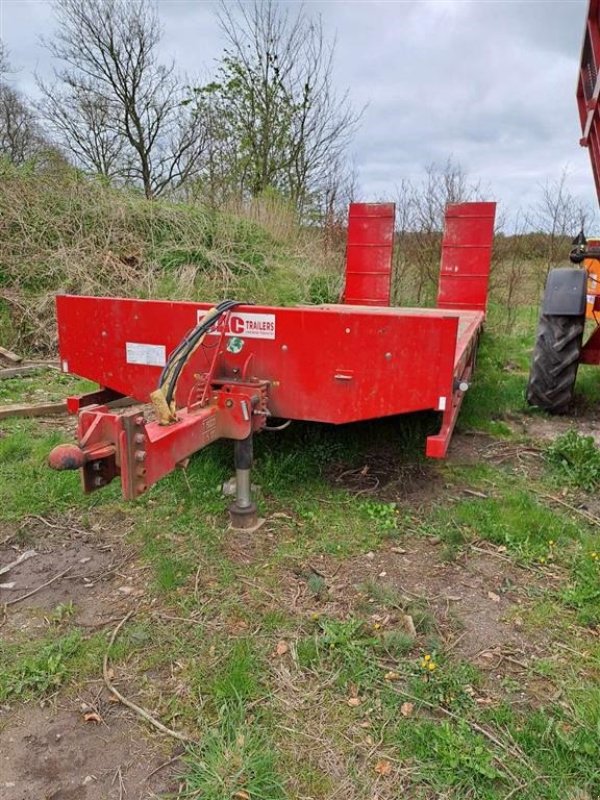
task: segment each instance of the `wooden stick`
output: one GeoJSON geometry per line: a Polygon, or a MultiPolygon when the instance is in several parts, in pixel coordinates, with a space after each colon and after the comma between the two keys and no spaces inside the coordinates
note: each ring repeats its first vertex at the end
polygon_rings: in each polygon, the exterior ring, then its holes
{"type": "Polygon", "coordinates": [[[1,346],[0,347],[0,356],[13,363],[18,363],[22,361],[22,357],[15,353],[1,346]]]}
{"type": "Polygon", "coordinates": [[[38,417],[67,414],[67,406],[65,400],[59,402],[39,404],[32,404],[10,405],[0,407],[0,419],[16,417],[38,417]]]}
{"type": "Polygon", "coordinates": [[[40,370],[42,368],[35,366],[21,366],[17,367],[0,369],[0,380],[11,379],[17,377],[23,377],[34,373],[40,370]]]}
{"type": "Polygon", "coordinates": [[[36,551],[31,549],[25,551],[18,556],[18,558],[6,565],[0,568],[0,575],[4,574],[8,572],[16,566],[20,564],[24,561],[28,559],[37,555],[36,551]]]}
{"type": "Polygon", "coordinates": [[[539,497],[559,504],[580,515],[593,524],[600,526],[600,520],[599,518],[584,510],[578,508],[555,496],[537,493],[539,497]]]}
{"type": "MultiPolygon", "coordinates": [[[[531,764],[524,755],[517,747],[513,748],[510,744],[502,741],[489,731],[484,728],[477,723],[465,717],[462,718],[441,706],[417,697],[399,689],[393,689],[394,692],[416,703],[421,704],[435,711],[438,711],[457,722],[465,721],[472,729],[486,738],[492,743],[504,751],[509,753],[519,761],[524,766],[533,772],[535,772],[531,764]]],[[[544,780],[544,776],[536,775],[537,780],[544,780]]]]}
{"type": "Polygon", "coordinates": [[[163,733],[184,742],[192,742],[191,738],[179,732],[172,730],[156,719],[147,711],[122,695],[116,688],[111,681],[109,675],[109,655],[112,648],[121,629],[125,624],[133,615],[136,611],[132,610],[122,619],[113,631],[106,651],[103,660],[103,676],[104,682],[108,690],[124,705],[137,714],[157,729],[163,733]]]}
{"type": "Polygon", "coordinates": [[[27,599],[48,586],[49,586],[72,570],[72,566],[69,567],[46,582],[27,593],[11,600],[7,601],[4,605],[7,606],[11,606],[24,600],[27,599]]]}

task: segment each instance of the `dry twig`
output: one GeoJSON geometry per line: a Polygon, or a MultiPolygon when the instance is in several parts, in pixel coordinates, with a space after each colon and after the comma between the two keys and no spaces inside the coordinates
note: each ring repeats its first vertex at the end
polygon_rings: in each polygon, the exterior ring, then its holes
{"type": "Polygon", "coordinates": [[[122,628],[135,612],[133,609],[121,620],[112,633],[103,660],[103,676],[104,682],[108,690],[124,705],[144,719],[158,730],[165,734],[187,743],[192,741],[190,737],[169,728],[155,718],[147,711],[122,695],[116,688],[110,679],[109,666],[109,655],[119,633],[122,628]]]}
{"type": "Polygon", "coordinates": [[[68,568],[59,573],[49,580],[27,593],[11,600],[6,602],[4,606],[11,606],[24,600],[34,595],[38,592],[54,583],[69,572],[72,568],[70,565],[68,568]]]}

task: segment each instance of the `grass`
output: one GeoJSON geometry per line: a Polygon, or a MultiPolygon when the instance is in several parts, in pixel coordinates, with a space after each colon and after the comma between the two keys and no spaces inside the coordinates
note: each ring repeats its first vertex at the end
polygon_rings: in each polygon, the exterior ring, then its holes
{"type": "Polygon", "coordinates": [[[225,297],[282,304],[330,300],[339,294],[341,253],[338,249],[324,256],[319,236],[313,231],[299,232],[288,207],[258,200],[248,208],[217,212],[199,204],[161,200],[148,202],[140,194],[110,187],[62,164],[49,164],[38,170],[14,167],[4,160],[0,162],[0,216],[3,221],[0,261],[0,287],[10,287],[0,300],[0,337],[5,345],[25,353],[49,354],[55,351],[54,295],[58,292],[213,301],[225,297]]]}
{"type": "Polygon", "coordinates": [[[42,369],[31,375],[0,381],[0,404],[13,404],[43,402],[57,402],[69,395],[82,394],[97,389],[97,385],[90,381],[61,373],[55,370],[42,369]]]}
{"type": "Polygon", "coordinates": [[[102,640],[99,635],[86,640],[80,630],[72,629],[59,635],[49,632],[42,641],[0,642],[0,702],[36,699],[56,691],[65,683],[76,681],[96,673],[101,660],[102,640]]]}
{"type": "MultiPolygon", "coordinates": [[[[254,480],[265,525],[257,534],[242,537],[228,530],[227,505],[219,487],[233,472],[230,445],[212,445],[133,504],[123,504],[117,484],[83,497],[76,474],[48,471],[47,452],[70,434],[34,421],[3,421],[0,426],[0,537],[16,542],[37,536],[31,514],[54,520],[79,516],[81,529],[115,511],[133,526],[127,544],[137,549],[144,590],[135,618],[124,627],[110,655],[119,677],[164,721],[195,739],[183,756],[182,797],[233,800],[349,797],[388,800],[398,797],[492,800],[591,800],[600,795],[600,653],[596,633],[600,620],[600,536],[582,516],[546,499],[549,485],[572,505],[592,504],[600,473],[596,445],[573,432],[558,438],[535,463],[508,460],[432,466],[423,464],[424,438],[440,424],[437,415],[413,416],[345,427],[295,425],[280,434],[257,437],[254,480]],[[461,608],[454,612],[446,595],[476,578],[484,600],[490,587],[502,594],[507,624],[526,640],[525,653],[515,652],[517,637],[501,643],[493,670],[461,649],[461,608]],[[398,490],[344,481],[383,460],[398,490]],[[383,576],[367,567],[379,557],[393,559],[396,571],[383,576]],[[479,572],[476,547],[488,551],[494,573],[479,572]],[[403,493],[404,475],[417,474],[416,501],[403,493]],[[422,587],[415,576],[414,551],[433,561],[422,569],[422,587]]],[[[46,302],[57,287],[94,292],[101,273],[105,290],[175,298],[233,295],[282,303],[328,301],[337,297],[339,252],[321,261],[307,237],[232,214],[214,214],[186,204],[153,203],[101,187],[72,174],[52,174],[41,196],[36,176],[7,174],[0,212],[28,228],[26,238],[16,231],[0,255],[0,282],[16,289],[25,314],[0,301],[0,335],[6,343],[31,348],[38,337],[42,351],[51,347],[52,307],[46,302]],[[46,209],[51,190],[56,198],[50,219],[46,209]],[[49,265],[41,281],[40,262],[49,265]]],[[[45,614],[35,630],[8,626],[0,647],[0,702],[15,706],[54,695],[73,695],[86,679],[98,679],[108,637],[78,628],[78,605],[67,600],[45,614]]],[[[527,419],[524,393],[537,310],[526,303],[507,313],[498,279],[473,385],[466,397],[458,426],[519,448],[523,442],[511,421],[527,419]]],[[[90,386],[53,372],[0,383],[0,403],[60,397],[90,386]]],[[[599,399],[599,382],[583,369],[578,384],[584,406],[599,399]]],[[[22,612],[40,621],[36,608],[22,612]]]]}
{"type": "MultiPolygon", "coordinates": [[[[260,504],[272,535],[268,551],[241,568],[230,553],[225,501],[218,487],[231,473],[231,452],[224,444],[212,447],[192,461],[187,471],[171,474],[132,506],[122,504],[116,486],[87,498],[81,495],[76,475],[51,473],[45,466],[47,451],[65,437],[32,421],[3,422],[0,440],[0,522],[13,525],[32,513],[51,516],[77,510],[82,517],[114,509],[137,518],[133,537],[149,570],[148,590],[173,617],[193,616],[197,624],[160,621],[149,608],[123,630],[110,660],[137,677],[142,699],[168,724],[193,732],[198,742],[184,754],[184,795],[227,800],[241,798],[331,797],[342,780],[347,796],[437,796],[502,800],[519,784],[523,799],[592,796],[599,791],[598,744],[600,650],[587,632],[600,622],[600,548],[595,530],[563,508],[550,508],[542,498],[547,479],[565,480],[563,461],[550,458],[535,474],[527,475],[509,465],[479,464],[443,467],[438,476],[445,490],[419,514],[400,503],[347,490],[333,476],[362,468],[370,453],[383,453],[400,466],[418,463],[431,419],[411,418],[343,429],[297,426],[276,439],[263,436],[257,443],[255,481],[261,485],[260,504]],[[369,578],[359,585],[353,608],[331,615],[339,596],[331,590],[332,565],[322,575],[313,568],[323,556],[329,565],[392,546],[411,547],[405,530],[438,541],[458,563],[468,557],[470,545],[488,541],[512,562],[526,566],[531,573],[530,600],[517,611],[533,636],[548,631],[570,648],[558,662],[550,649],[516,682],[508,675],[500,682],[448,647],[439,630],[440,616],[431,601],[408,596],[391,582],[369,578]],[[548,680],[565,702],[516,705],[510,699],[530,681],[548,680]],[[308,609],[280,604],[291,567],[305,584],[308,609]],[[415,621],[416,637],[393,622],[405,613],[415,621]],[[479,496],[461,497],[457,490],[468,484],[479,496]],[[562,580],[546,585],[545,574],[558,570],[562,580]],[[281,639],[287,644],[282,657],[274,654],[281,639]]],[[[67,603],[53,610],[41,639],[3,642],[0,661],[0,699],[14,704],[68,689],[98,672],[107,640],[100,634],[87,637],[76,627],[76,610],[67,603]]],[[[495,390],[488,376],[498,365],[491,356],[480,364],[481,381],[494,395],[498,426],[513,412],[523,375],[506,369],[495,390]]],[[[593,452],[571,436],[554,444],[556,452],[580,455],[581,472],[593,452]]],[[[473,413],[464,427],[490,427],[473,413]]],[[[500,342],[490,338],[489,353],[499,355],[500,342]]],[[[575,471],[571,491],[580,491],[581,480],[575,471]]]]}
{"type": "Polygon", "coordinates": [[[593,437],[580,435],[577,431],[573,429],[555,439],[546,449],[546,457],[561,480],[590,492],[597,488],[600,483],[600,450],[596,445],[593,437]]]}

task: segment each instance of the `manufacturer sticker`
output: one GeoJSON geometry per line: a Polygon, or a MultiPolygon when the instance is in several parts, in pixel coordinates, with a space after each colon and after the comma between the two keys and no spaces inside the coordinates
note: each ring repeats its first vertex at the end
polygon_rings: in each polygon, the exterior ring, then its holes
{"type": "MultiPolygon", "coordinates": [[[[276,337],[276,318],[274,314],[235,312],[229,314],[227,321],[227,327],[225,331],[226,336],[238,337],[252,339],[267,339],[274,340],[276,337]]],[[[209,333],[220,333],[225,320],[221,319],[214,327],[210,329],[209,333]]],[[[202,320],[206,312],[200,309],[197,313],[197,319],[198,323],[202,320]]]]}
{"type": "Polygon", "coordinates": [[[126,342],[126,362],[129,364],[135,364],[162,367],[166,364],[166,350],[164,345],[158,345],[130,342],[126,342]]]}

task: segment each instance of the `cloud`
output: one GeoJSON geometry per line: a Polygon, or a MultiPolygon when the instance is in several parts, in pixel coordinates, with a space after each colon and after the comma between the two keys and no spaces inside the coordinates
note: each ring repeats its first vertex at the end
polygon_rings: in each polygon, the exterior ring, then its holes
{"type": "MultiPolygon", "coordinates": [[[[354,106],[366,109],[352,149],[364,199],[393,197],[396,185],[404,178],[416,179],[431,161],[444,162],[450,155],[510,210],[536,202],[540,184],[558,177],[568,164],[571,189],[593,206],[596,202],[588,154],[578,146],[579,128],[574,93],[586,7],[586,0],[538,0],[515,2],[488,0],[339,1],[306,3],[307,13],[321,14],[327,33],[338,38],[334,80],[341,93],[348,87],[354,106]]],[[[164,26],[163,55],[190,76],[209,76],[223,47],[213,5],[195,0],[158,0],[164,26]]],[[[0,33],[11,51],[14,64],[22,69],[15,78],[24,91],[35,94],[34,71],[47,76],[53,66],[38,37],[52,31],[51,5],[39,0],[0,0],[0,33]]],[[[288,2],[285,6],[293,12],[299,3],[288,2]]]]}

